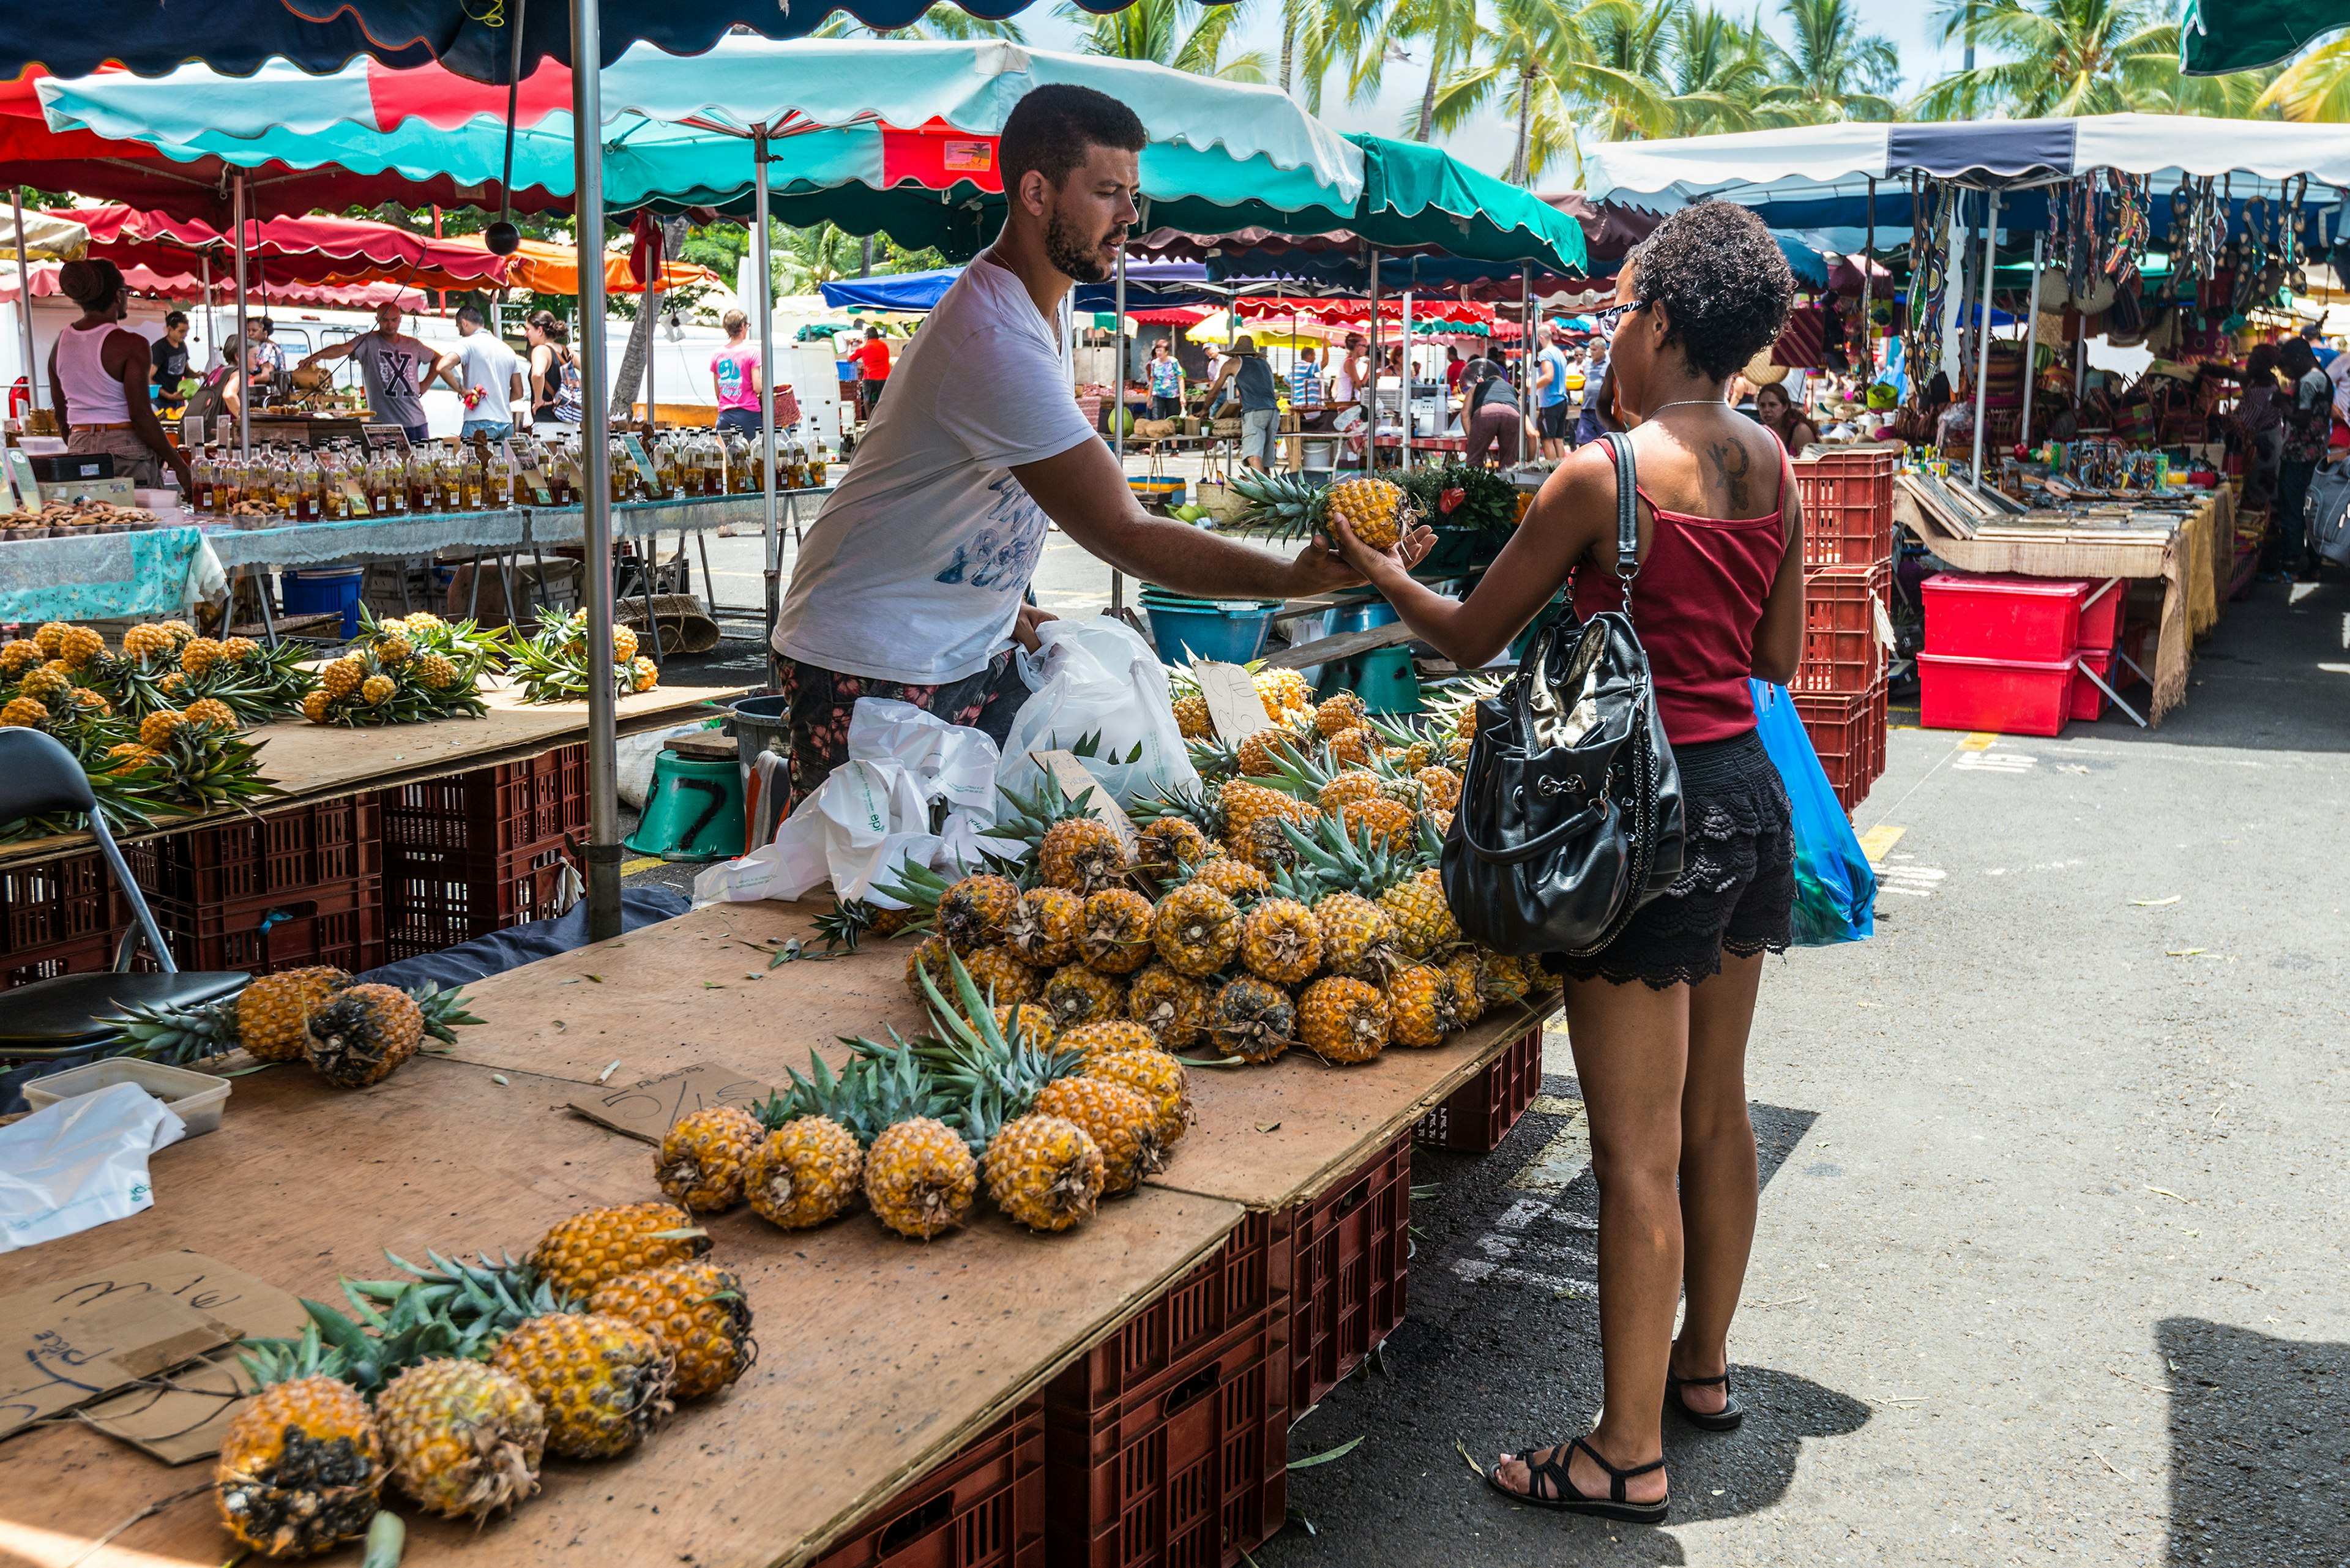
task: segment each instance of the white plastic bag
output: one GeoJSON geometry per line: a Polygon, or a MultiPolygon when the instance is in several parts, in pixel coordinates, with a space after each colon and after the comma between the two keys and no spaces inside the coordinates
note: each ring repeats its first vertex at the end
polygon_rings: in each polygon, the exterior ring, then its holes
{"type": "Polygon", "coordinates": [[[148,1171],[150,1155],[182,1137],[185,1125],[177,1114],[137,1085],[126,1082],[57,1102],[0,1130],[0,1252],[70,1235],[147,1210],[154,1201],[148,1171]]]}
{"type": "Polygon", "coordinates": [[[1003,750],[1003,784],[1022,792],[1035,788],[1039,770],[1027,757],[1035,751],[1071,750],[1098,735],[1092,755],[1081,758],[1087,769],[1122,805],[1167,789],[1199,784],[1174,716],[1167,676],[1153,649],[1131,628],[1109,617],[1049,620],[1039,627],[1039,651],[1018,654],[1018,669],[1033,692],[1016,714],[1003,750]]]}

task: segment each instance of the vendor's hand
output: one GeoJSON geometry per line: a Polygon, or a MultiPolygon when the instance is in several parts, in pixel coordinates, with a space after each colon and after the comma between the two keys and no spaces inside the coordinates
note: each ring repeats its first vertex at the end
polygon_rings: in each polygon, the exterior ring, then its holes
{"type": "Polygon", "coordinates": [[[1375,586],[1399,578],[1408,578],[1410,569],[1429,555],[1435,542],[1432,529],[1423,524],[1413,527],[1388,550],[1375,550],[1361,541],[1345,522],[1333,518],[1328,523],[1338,542],[1339,553],[1359,578],[1375,586]]]}
{"type": "Polygon", "coordinates": [[[1019,608],[1013,634],[1016,641],[1026,650],[1033,653],[1039,649],[1040,640],[1037,628],[1043,624],[1059,618],[1039,607],[1024,603],[1019,608]]]}

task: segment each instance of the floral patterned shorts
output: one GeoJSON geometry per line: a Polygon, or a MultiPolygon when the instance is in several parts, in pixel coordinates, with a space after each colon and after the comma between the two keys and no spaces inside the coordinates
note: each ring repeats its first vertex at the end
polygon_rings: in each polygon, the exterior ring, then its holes
{"type": "Polygon", "coordinates": [[[848,675],[779,656],[775,658],[775,691],[786,700],[792,780],[791,806],[820,786],[847,759],[847,739],[854,706],[860,698],[875,698],[902,701],[935,714],[953,724],[977,728],[1002,745],[1028,689],[1016,671],[1014,650],[1008,649],[995,656],[986,670],[959,680],[939,685],[910,685],[848,675]]]}

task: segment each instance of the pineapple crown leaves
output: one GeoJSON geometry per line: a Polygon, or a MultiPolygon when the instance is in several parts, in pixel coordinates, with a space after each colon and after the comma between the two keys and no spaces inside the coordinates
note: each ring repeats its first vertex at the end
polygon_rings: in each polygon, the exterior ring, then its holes
{"type": "Polygon", "coordinates": [[[182,1066],[230,1053],[238,1045],[234,998],[189,1008],[154,1008],[140,1004],[128,1005],[120,1015],[95,1021],[116,1027],[121,1045],[118,1054],[182,1066]]]}
{"type": "Polygon", "coordinates": [[[428,1267],[421,1268],[387,1251],[386,1259],[412,1278],[403,1280],[344,1282],[346,1295],[376,1324],[386,1358],[404,1366],[432,1354],[475,1357],[486,1353],[505,1332],[530,1317],[582,1310],[581,1303],[563,1294],[528,1265],[504,1254],[494,1261],[485,1251],[472,1262],[427,1251],[428,1267]]]}
{"type": "Polygon", "coordinates": [[[409,993],[418,1004],[422,1016],[422,1026],[429,1035],[444,1043],[455,1044],[454,1027],[482,1024],[485,1022],[466,1010],[467,998],[459,987],[441,987],[430,981],[411,990],[409,993]]]}
{"type": "MultiPolygon", "coordinates": [[[[1420,867],[1417,852],[1399,852],[1376,841],[1367,826],[1350,831],[1337,814],[1325,814],[1308,831],[1284,820],[1281,827],[1297,854],[1295,885],[1303,886],[1309,876],[1321,891],[1345,889],[1375,898],[1388,888],[1409,879],[1420,867]]],[[[1419,819],[1424,829],[1430,827],[1424,816],[1419,819]]]]}
{"type": "Polygon", "coordinates": [[[991,994],[983,999],[959,957],[950,956],[950,974],[962,1005],[960,1012],[949,1004],[926,970],[920,977],[937,1034],[915,1049],[942,1085],[967,1096],[982,1085],[993,1084],[1004,1096],[1013,1115],[1020,1114],[1046,1084],[1080,1070],[1083,1058],[1078,1052],[1056,1052],[1010,1040],[995,1022],[991,994]]]}
{"type": "MultiPolygon", "coordinates": [[[[307,1324],[297,1339],[261,1338],[244,1341],[238,1358],[258,1391],[283,1383],[314,1376],[345,1378],[347,1355],[339,1346],[328,1346],[316,1320],[307,1324]]],[[[316,1304],[304,1302],[307,1309],[316,1304]]]]}
{"type": "Polygon", "coordinates": [[[847,1127],[854,1120],[855,1086],[853,1064],[849,1075],[837,1075],[822,1057],[812,1050],[810,1073],[804,1078],[796,1069],[786,1068],[790,1088],[771,1094],[765,1100],[752,1105],[751,1111],[767,1132],[777,1131],[794,1120],[815,1116],[827,1116],[847,1127]]]}
{"type": "MultiPolygon", "coordinates": [[[[1100,756],[1104,734],[1097,731],[1084,735],[1066,748],[1074,756],[1080,759],[1094,759],[1100,756]]],[[[1137,742],[1130,752],[1121,758],[1114,751],[1107,760],[1113,764],[1128,765],[1140,761],[1144,749],[1142,742],[1137,742]]],[[[1089,787],[1079,797],[1080,803],[1092,794],[1089,787]]],[[[1048,737],[1048,741],[1058,737],[1048,737]]]]}
{"type": "Polygon", "coordinates": [[[831,1113],[867,1147],[889,1126],[918,1117],[941,1118],[952,1109],[952,1103],[909,1044],[891,1028],[888,1045],[860,1037],[841,1037],[855,1058],[841,1076],[847,1097],[838,1110],[831,1113]]]}
{"type": "MultiPolygon", "coordinates": [[[[1071,798],[1056,776],[1042,769],[1036,788],[1024,794],[1006,786],[999,791],[1013,808],[1010,815],[994,825],[994,836],[1016,838],[1034,850],[1052,826],[1060,822],[1097,814],[1092,803],[1096,786],[1088,785],[1071,798]]],[[[1089,755],[1074,750],[1072,754],[1089,755]]]]}
{"type": "Polygon", "coordinates": [[[1220,794],[1213,787],[1178,784],[1170,787],[1162,786],[1148,795],[1140,796],[1128,807],[1129,815],[1141,826],[1168,816],[1189,821],[1210,838],[1220,837],[1225,822],[1220,794]]]}
{"type": "Polygon", "coordinates": [[[886,882],[878,879],[871,885],[874,891],[921,914],[923,918],[909,926],[926,926],[934,916],[941,898],[952,883],[951,879],[909,857],[899,866],[895,881],[886,882]]]}
{"type": "Polygon", "coordinates": [[[823,937],[827,954],[843,949],[853,954],[858,950],[863,935],[873,927],[879,911],[876,904],[862,898],[840,898],[837,896],[832,909],[814,916],[813,924],[817,934],[823,937]]]}

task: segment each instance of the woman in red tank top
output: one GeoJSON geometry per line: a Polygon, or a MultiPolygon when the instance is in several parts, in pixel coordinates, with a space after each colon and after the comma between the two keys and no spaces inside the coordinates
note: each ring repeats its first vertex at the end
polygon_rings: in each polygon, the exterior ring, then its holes
{"type": "MultiPolygon", "coordinates": [[[[1659,1411],[1712,1431],[1735,1427],[1743,1413],[1731,1396],[1727,1343],[1755,1225],[1758,1176],[1742,1066],[1764,953],[1787,948],[1794,883],[1788,801],[1755,734],[1748,677],[1784,683],[1799,662],[1804,618],[1800,511],[1778,439],[1723,402],[1726,379],[1780,333],[1793,283],[1776,242],[1746,208],[1711,202],[1674,213],[1630,256],[1619,275],[1609,361],[1622,413],[1638,472],[1640,561],[1629,608],[1651,664],[1661,716],[1679,767],[1688,823],[1684,877],[1596,955],[1544,959],[1565,981],[1565,1002],[1598,1184],[1604,1412],[1589,1437],[1500,1459],[1488,1479],[1514,1501],[1644,1523],[1667,1516],[1659,1411]],[[1672,1324],[1685,1287],[1688,1312],[1678,1341],[1672,1324]]],[[[1614,455],[1598,441],[1579,450],[1548,479],[1516,534],[1466,601],[1449,600],[1413,582],[1400,565],[1346,536],[1341,545],[1415,633],[1465,669],[1483,668],[1568,585],[1580,615],[1622,604],[1615,558],[1617,503],[1614,455]]]]}

